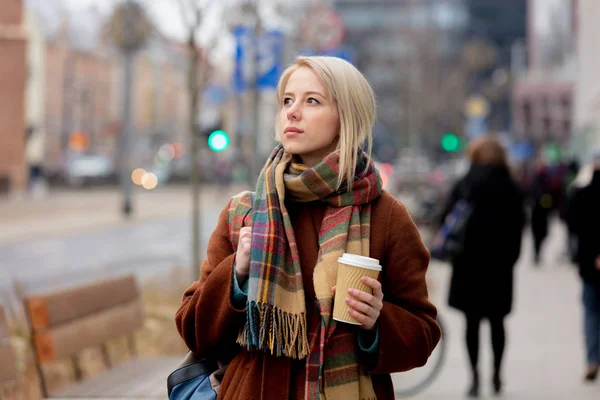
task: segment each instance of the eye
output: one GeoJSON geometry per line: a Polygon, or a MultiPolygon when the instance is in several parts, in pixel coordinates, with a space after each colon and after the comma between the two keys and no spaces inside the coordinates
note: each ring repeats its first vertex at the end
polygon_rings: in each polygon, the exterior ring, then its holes
{"type": "Polygon", "coordinates": [[[287,97],[283,99],[283,103],[284,105],[288,105],[292,103],[292,99],[289,97],[287,97]]]}
{"type": "Polygon", "coordinates": [[[307,101],[310,104],[320,104],[320,103],[317,99],[310,97],[312,98],[308,98],[307,101]]]}

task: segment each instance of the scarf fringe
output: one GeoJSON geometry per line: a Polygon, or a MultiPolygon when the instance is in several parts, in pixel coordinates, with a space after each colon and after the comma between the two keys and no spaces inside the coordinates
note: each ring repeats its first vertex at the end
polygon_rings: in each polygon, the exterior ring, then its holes
{"type": "Polygon", "coordinates": [[[296,359],[302,359],[309,355],[309,346],[307,338],[306,321],[306,314],[292,314],[284,311],[277,307],[270,304],[266,304],[248,301],[246,311],[246,324],[239,334],[236,342],[245,347],[249,351],[262,350],[278,357],[284,356],[296,359]]]}

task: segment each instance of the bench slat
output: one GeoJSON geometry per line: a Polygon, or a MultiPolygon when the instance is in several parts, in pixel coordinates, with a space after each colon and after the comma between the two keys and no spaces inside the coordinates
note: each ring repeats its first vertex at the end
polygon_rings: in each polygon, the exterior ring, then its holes
{"type": "Polygon", "coordinates": [[[101,310],[110,308],[133,300],[139,297],[139,292],[133,275],[129,275],[102,281],[36,296],[26,299],[25,303],[31,319],[31,330],[37,331],[50,327],[54,327],[63,323],[77,319],[101,310]]]}
{"type": "Polygon", "coordinates": [[[0,383],[9,381],[17,379],[18,373],[16,365],[16,360],[14,350],[10,345],[9,341],[0,341],[0,383]]]}
{"type": "Polygon", "coordinates": [[[148,399],[155,398],[165,399],[167,395],[166,380],[168,375],[178,367],[182,358],[139,359],[131,361],[104,372],[96,376],[75,384],[55,394],[56,397],[94,397],[115,398],[120,397],[124,398],[131,397],[148,399]]]}
{"type": "Polygon", "coordinates": [[[89,315],[53,328],[39,331],[34,333],[33,340],[38,359],[41,364],[52,362],[69,357],[86,348],[100,345],[118,337],[131,333],[143,325],[143,306],[139,299],[123,305],[89,315]]]}

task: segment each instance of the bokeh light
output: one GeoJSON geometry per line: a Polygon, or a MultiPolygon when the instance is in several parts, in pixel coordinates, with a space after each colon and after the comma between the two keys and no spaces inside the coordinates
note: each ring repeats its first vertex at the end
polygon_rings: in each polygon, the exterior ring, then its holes
{"type": "Polygon", "coordinates": [[[159,167],[165,167],[170,163],[170,159],[168,160],[165,159],[161,157],[160,153],[157,153],[154,158],[154,164],[159,167]]]}
{"type": "Polygon", "coordinates": [[[380,165],[380,169],[386,176],[390,177],[393,176],[394,172],[394,169],[392,165],[388,163],[383,163],[380,165]]]}
{"type": "Polygon", "coordinates": [[[139,185],[141,185],[143,176],[148,172],[142,168],[136,168],[132,173],[131,177],[134,184],[139,185]]]}
{"type": "Polygon", "coordinates": [[[141,180],[141,184],[145,189],[150,190],[155,189],[158,184],[158,179],[157,177],[154,173],[148,172],[144,174],[141,180]]]}
{"type": "Polygon", "coordinates": [[[176,143],[172,143],[172,147],[174,150],[174,157],[176,158],[180,158],[184,155],[185,151],[185,148],[183,144],[179,142],[174,142],[176,143]]]}
{"type": "Polygon", "coordinates": [[[158,154],[163,160],[168,161],[172,160],[175,156],[175,150],[171,144],[167,143],[161,146],[158,152],[158,154]]]}
{"type": "Polygon", "coordinates": [[[389,181],[389,177],[384,173],[380,173],[380,174],[382,181],[382,188],[384,188],[384,190],[387,186],[389,181]]]}

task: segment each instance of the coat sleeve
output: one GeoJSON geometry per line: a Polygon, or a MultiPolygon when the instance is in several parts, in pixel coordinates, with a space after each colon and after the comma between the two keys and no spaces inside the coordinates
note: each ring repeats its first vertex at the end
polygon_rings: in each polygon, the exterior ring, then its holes
{"type": "Polygon", "coordinates": [[[580,210],[581,204],[580,198],[581,196],[581,190],[576,190],[572,195],[568,203],[567,214],[567,225],[570,232],[578,236],[581,230],[579,218],[581,214],[580,210]]]}
{"type": "Polygon", "coordinates": [[[379,319],[379,345],[377,357],[369,363],[372,374],[385,374],[405,371],[424,365],[440,339],[441,331],[436,321],[437,311],[428,298],[428,291],[425,278],[430,258],[427,250],[416,227],[404,206],[395,201],[390,211],[382,278],[382,287],[384,295],[383,307],[379,319]]]}
{"type": "Polygon", "coordinates": [[[217,225],[209,240],[206,260],[202,263],[200,280],[193,283],[184,293],[182,303],[176,314],[176,325],[179,332],[189,349],[201,357],[210,356],[217,356],[222,357],[232,349],[237,347],[235,343],[237,335],[245,320],[245,309],[236,309],[232,303],[233,268],[235,257],[235,253],[229,237],[228,222],[229,203],[225,208],[220,214],[217,225]]]}
{"type": "Polygon", "coordinates": [[[521,253],[522,235],[526,221],[525,208],[525,199],[520,190],[516,189],[516,193],[512,202],[510,209],[512,212],[507,216],[506,221],[511,221],[510,230],[509,229],[510,234],[507,240],[505,252],[503,253],[507,258],[507,264],[513,266],[517,263],[521,253]]]}

